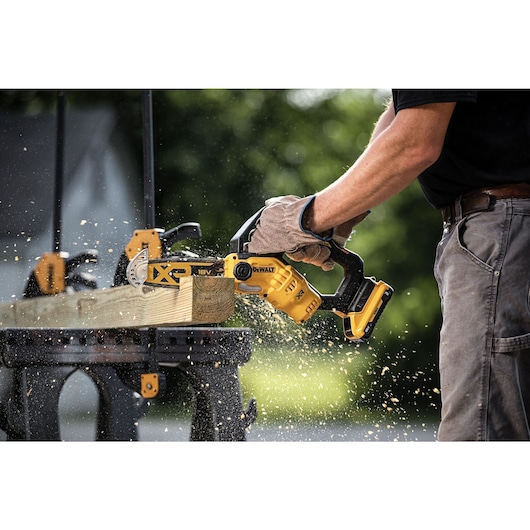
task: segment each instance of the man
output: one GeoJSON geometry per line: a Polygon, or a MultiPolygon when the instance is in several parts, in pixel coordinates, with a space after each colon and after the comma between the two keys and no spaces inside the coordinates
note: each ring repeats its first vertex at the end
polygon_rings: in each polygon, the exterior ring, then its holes
{"type": "Polygon", "coordinates": [[[392,100],[377,122],[369,145],[353,165],[336,181],[312,197],[300,198],[292,196],[269,199],[247,249],[256,253],[285,252],[294,259],[318,265],[327,270],[333,266],[325,241],[332,237],[344,243],[352,228],[372,208],[401,191],[418,178],[427,200],[442,212],[444,231],[436,252],[435,273],[442,302],[443,323],[440,338],[440,363],[442,414],[438,436],[440,440],[530,440],[530,377],[530,94],[525,91],[416,90],[392,90],[392,100]]]}

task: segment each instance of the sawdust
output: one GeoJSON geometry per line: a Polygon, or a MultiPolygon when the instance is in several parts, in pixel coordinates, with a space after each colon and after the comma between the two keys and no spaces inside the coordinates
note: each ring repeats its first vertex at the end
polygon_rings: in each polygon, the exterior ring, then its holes
{"type": "Polygon", "coordinates": [[[430,401],[434,417],[439,405],[439,389],[430,381],[437,368],[432,367],[432,375],[419,370],[409,374],[405,368],[407,358],[416,351],[388,352],[384,344],[373,337],[368,344],[353,343],[344,337],[340,318],[330,313],[319,313],[300,326],[259,297],[250,295],[236,297],[236,311],[226,325],[250,327],[253,335],[253,352],[251,360],[242,372],[242,380],[249,379],[265,389],[264,398],[258,399],[260,421],[281,421],[289,423],[304,421],[327,423],[341,422],[377,425],[374,431],[401,428],[406,425],[423,420],[424,414],[421,402],[430,401]],[[401,388],[415,384],[413,393],[401,388]],[[287,394],[292,394],[293,404],[285,401],[287,394]],[[338,398],[337,386],[342,389],[338,398]]]}

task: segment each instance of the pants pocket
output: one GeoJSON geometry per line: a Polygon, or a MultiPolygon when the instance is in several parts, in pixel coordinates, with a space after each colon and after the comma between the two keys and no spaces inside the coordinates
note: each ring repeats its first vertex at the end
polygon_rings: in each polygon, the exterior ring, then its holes
{"type": "Polygon", "coordinates": [[[499,266],[499,261],[502,256],[502,250],[504,246],[504,234],[503,223],[499,224],[499,216],[492,215],[492,211],[487,213],[475,214],[461,220],[456,227],[456,232],[458,243],[462,252],[474,263],[489,272],[495,271],[499,266]]]}

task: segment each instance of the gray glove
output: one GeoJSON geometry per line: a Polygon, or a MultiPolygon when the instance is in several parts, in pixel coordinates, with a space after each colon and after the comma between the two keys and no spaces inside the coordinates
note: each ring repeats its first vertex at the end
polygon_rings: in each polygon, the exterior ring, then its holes
{"type": "Polygon", "coordinates": [[[248,252],[259,254],[281,254],[285,253],[295,261],[304,261],[321,267],[325,270],[330,270],[333,266],[333,261],[329,259],[330,251],[325,242],[330,240],[329,236],[318,235],[302,227],[301,220],[305,210],[314,199],[314,196],[301,198],[293,195],[271,198],[265,202],[266,207],[263,211],[257,223],[256,228],[250,235],[250,240],[247,245],[248,252]],[[302,260],[296,257],[303,257],[302,260]]]}
{"type": "Polygon", "coordinates": [[[291,195],[268,199],[265,203],[266,207],[263,211],[257,223],[256,229],[250,234],[250,240],[246,247],[249,252],[259,254],[273,254],[286,253],[288,257],[294,261],[300,261],[321,267],[325,271],[331,270],[334,265],[334,261],[330,259],[330,250],[327,244],[332,238],[343,247],[352,232],[352,228],[366,217],[369,212],[364,213],[351,220],[344,223],[326,235],[318,235],[302,227],[302,220],[304,212],[314,200],[314,196],[302,198],[291,195]]]}

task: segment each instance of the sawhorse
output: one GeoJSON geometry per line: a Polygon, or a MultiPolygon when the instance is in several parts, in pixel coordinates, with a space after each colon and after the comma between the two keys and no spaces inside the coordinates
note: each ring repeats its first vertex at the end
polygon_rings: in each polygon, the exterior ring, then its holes
{"type": "Polygon", "coordinates": [[[243,411],[238,367],[249,361],[251,354],[251,332],[245,328],[199,327],[177,327],[173,328],[109,329],[98,330],[7,328],[0,331],[0,366],[13,372],[13,390],[7,403],[2,404],[3,413],[0,419],[0,428],[6,432],[9,440],[61,440],[58,409],[60,394],[65,382],[76,370],[81,369],[96,383],[100,397],[96,440],[138,440],[138,420],[146,414],[145,401],[139,397],[140,375],[154,366],[162,366],[179,369],[186,374],[194,394],[194,406],[190,436],[191,441],[245,441],[247,429],[256,417],[256,405],[253,399],[243,411]]]}

